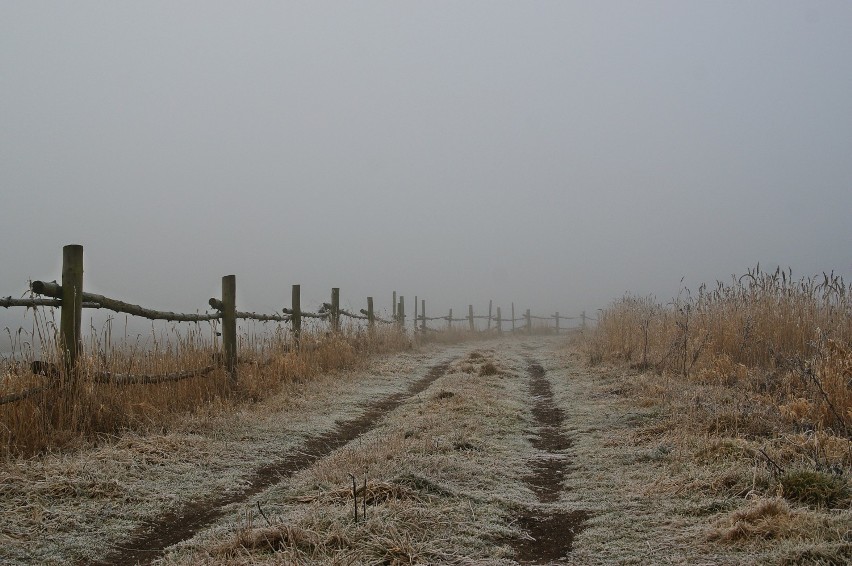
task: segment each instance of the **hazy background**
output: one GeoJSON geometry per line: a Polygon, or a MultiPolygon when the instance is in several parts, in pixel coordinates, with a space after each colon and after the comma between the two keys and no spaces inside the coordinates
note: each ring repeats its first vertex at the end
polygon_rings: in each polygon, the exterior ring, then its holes
{"type": "MultiPolygon", "coordinates": [[[[850,278],[852,262],[852,2],[495,2],[477,2],[0,2],[0,296],[21,296],[29,279],[59,279],[63,244],[85,245],[86,290],[160,309],[194,312],[219,292],[221,275],[237,274],[239,309],[269,312],[290,304],[290,284],[302,283],[304,308],[314,308],[338,285],[346,305],[362,309],[369,294],[385,309],[395,289],[408,298],[426,297],[431,314],[487,307],[487,299],[540,313],[592,311],[628,291],[670,299],[683,284],[711,283],[752,266],[790,266],[796,277],[834,270],[850,278]]],[[[0,327],[16,323],[24,310],[0,310],[0,327]]]]}

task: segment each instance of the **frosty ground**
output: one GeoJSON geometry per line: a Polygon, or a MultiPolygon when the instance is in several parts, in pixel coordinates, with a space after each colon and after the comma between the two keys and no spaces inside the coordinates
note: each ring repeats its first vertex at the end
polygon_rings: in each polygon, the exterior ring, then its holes
{"type": "Polygon", "coordinates": [[[630,370],[591,367],[565,337],[509,338],[424,347],[373,359],[361,370],[332,373],[288,387],[264,401],[224,412],[215,408],[187,417],[156,434],[124,434],[75,451],[1,463],[0,562],[16,564],[127,563],[188,564],[651,564],[829,563],[850,553],[850,510],[792,509],[782,501],[712,485],[716,467],[765,466],[734,449],[706,455],[714,442],[673,442],[665,409],[631,393],[641,381],[630,370]],[[731,529],[753,527],[760,536],[734,536],[731,529]],[[757,528],[759,520],[777,526],[773,535],[757,528]]]}

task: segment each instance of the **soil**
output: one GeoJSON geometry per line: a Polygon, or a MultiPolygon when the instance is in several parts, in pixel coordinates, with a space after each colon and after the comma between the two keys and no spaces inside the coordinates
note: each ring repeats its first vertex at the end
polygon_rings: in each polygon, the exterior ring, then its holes
{"type": "MultiPolygon", "coordinates": [[[[541,503],[552,503],[558,501],[568,469],[569,461],[565,451],[571,448],[572,442],[562,429],[564,417],[563,411],[555,405],[553,393],[544,368],[539,362],[530,359],[527,370],[530,381],[530,391],[533,402],[532,412],[537,428],[537,436],[531,440],[532,446],[546,453],[528,463],[532,473],[524,478],[541,503]]],[[[519,523],[528,537],[514,540],[513,544],[518,560],[524,564],[545,564],[565,557],[571,552],[576,535],[582,530],[589,513],[584,510],[565,511],[546,508],[530,508],[521,515],[519,523]]]]}

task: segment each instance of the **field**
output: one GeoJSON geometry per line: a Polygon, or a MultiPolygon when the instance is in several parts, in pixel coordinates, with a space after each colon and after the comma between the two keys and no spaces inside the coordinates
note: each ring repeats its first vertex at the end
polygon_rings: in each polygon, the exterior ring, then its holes
{"type": "MultiPolygon", "coordinates": [[[[479,339],[461,333],[414,340],[394,333],[371,337],[352,328],[339,337],[316,335],[314,345],[296,353],[256,338],[258,358],[274,362],[244,366],[245,383],[229,395],[186,379],[144,399],[146,404],[176,405],[145,421],[146,409],[125,420],[102,420],[65,439],[55,431],[41,436],[41,450],[7,450],[1,469],[0,562],[16,564],[548,564],[846,564],[852,561],[850,390],[849,306],[841,283],[827,291],[812,282],[789,283],[755,270],[746,280],[663,305],[629,296],[602,312],[597,329],[557,336],[523,334],[479,339]]],[[[123,408],[139,402],[118,386],[109,402],[123,408]]],[[[90,408],[99,400],[92,392],[83,392],[90,408]]]]}

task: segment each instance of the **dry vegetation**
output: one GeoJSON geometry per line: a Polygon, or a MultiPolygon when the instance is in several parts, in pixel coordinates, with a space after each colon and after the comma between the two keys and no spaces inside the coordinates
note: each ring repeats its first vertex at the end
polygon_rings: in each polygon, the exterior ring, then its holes
{"type": "Polygon", "coordinates": [[[246,402],[255,402],[277,391],[282,384],[303,382],[323,372],[357,367],[373,354],[411,348],[411,340],[393,326],[379,326],[373,332],[354,326],[345,327],[339,334],[330,334],[320,327],[304,330],[297,348],[289,331],[278,325],[247,324],[239,337],[239,378],[236,387],[231,387],[224,370],[215,367],[219,358],[216,327],[188,324],[153,331],[145,338],[115,340],[111,322],[102,329],[92,329],[79,365],[79,375],[72,385],[58,370],[59,363],[55,345],[55,323],[42,309],[35,314],[32,332],[8,333],[14,352],[0,363],[0,398],[33,388],[44,388],[41,392],[22,400],[0,405],[0,457],[28,456],[47,450],[70,447],[124,430],[163,432],[175,416],[213,407],[225,409],[246,402]],[[103,376],[163,376],[203,368],[216,368],[198,376],[152,384],[104,383],[103,376]],[[33,362],[40,365],[44,375],[34,373],[33,362]]]}
{"type": "Polygon", "coordinates": [[[668,471],[650,490],[659,498],[687,493],[703,503],[688,512],[707,516],[706,541],[759,551],[772,545],[784,549],[780,561],[792,564],[845,564],[852,560],[852,491],[850,484],[852,456],[852,289],[836,276],[794,281],[785,272],[766,273],[756,269],[726,285],[719,282],[712,292],[702,287],[695,297],[687,291],[666,306],[650,298],[625,297],[602,312],[598,327],[582,344],[592,364],[628,364],[635,372],[612,390],[647,410],[649,417],[638,419],[631,437],[632,444],[649,448],[645,458],[665,463],[668,471]]]}

